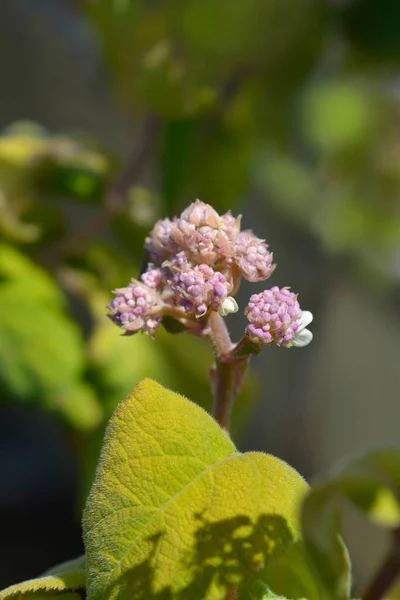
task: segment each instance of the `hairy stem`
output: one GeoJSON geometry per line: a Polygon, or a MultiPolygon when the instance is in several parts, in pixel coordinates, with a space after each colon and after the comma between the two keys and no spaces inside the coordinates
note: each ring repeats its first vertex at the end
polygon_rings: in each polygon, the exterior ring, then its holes
{"type": "Polygon", "coordinates": [[[246,370],[248,362],[247,358],[237,359],[233,359],[230,355],[233,346],[223,318],[217,312],[211,312],[209,320],[212,341],[216,357],[215,365],[210,370],[210,374],[214,398],[213,415],[215,419],[224,430],[229,434],[230,419],[232,408],[241,386],[246,370]]]}
{"type": "Polygon", "coordinates": [[[389,553],[365,592],[363,596],[363,600],[381,600],[390,589],[400,574],[400,528],[394,529],[393,538],[393,543],[389,553]]]}
{"type": "Polygon", "coordinates": [[[223,359],[227,357],[231,351],[233,346],[223,317],[217,312],[211,311],[209,318],[210,334],[214,349],[217,359],[223,359]]]}

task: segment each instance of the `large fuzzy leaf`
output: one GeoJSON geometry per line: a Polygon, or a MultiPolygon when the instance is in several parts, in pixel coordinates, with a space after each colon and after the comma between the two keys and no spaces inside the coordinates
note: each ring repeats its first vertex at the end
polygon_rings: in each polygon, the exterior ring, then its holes
{"type": "Polygon", "coordinates": [[[89,599],[201,598],[205,600],[218,600],[290,545],[299,536],[298,505],[308,486],[297,472],[278,459],[262,453],[240,454],[229,438],[202,408],[148,380],[144,380],[124,402],[120,404],[110,422],[97,473],[84,513],[84,534],[87,556],[89,599]]]}

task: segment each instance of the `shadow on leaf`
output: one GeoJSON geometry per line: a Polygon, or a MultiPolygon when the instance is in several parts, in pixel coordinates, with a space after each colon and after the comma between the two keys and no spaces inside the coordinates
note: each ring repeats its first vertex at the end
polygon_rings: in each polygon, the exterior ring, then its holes
{"type": "Polygon", "coordinates": [[[267,564],[283,553],[294,540],[285,520],[281,516],[262,514],[255,524],[246,515],[211,523],[199,515],[194,516],[200,523],[195,535],[195,545],[193,550],[189,550],[182,563],[182,580],[165,585],[161,584],[161,577],[165,581],[166,573],[161,573],[156,569],[162,533],[147,539],[153,545],[146,559],[125,574],[120,581],[119,598],[164,600],[173,600],[216,599],[223,598],[229,590],[234,590],[267,564]]]}

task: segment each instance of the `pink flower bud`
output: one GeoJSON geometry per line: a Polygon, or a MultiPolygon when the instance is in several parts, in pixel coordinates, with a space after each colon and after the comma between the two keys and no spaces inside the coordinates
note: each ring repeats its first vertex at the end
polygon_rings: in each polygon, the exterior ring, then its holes
{"type": "Polygon", "coordinates": [[[196,264],[206,264],[211,265],[219,261],[223,261],[231,256],[233,248],[228,232],[233,235],[233,231],[238,227],[237,221],[228,213],[222,217],[210,206],[198,200],[192,204],[182,213],[181,217],[174,222],[171,235],[175,243],[190,254],[190,260],[196,264]]]}
{"type": "Polygon", "coordinates": [[[218,228],[220,223],[220,217],[216,211],[211,206],[200,201],[201,200],[197,200],[182,212],[180,219],[189,223],[196,227],[205,226],[209,226],[213,228],[218,228]]]}
{"type": "Polygon", "coordinates": [[[245,310],[245,314],[250,322],[246,329],[246,334],[251,341],[255,343],[290,347],[301,322],[302,314],[296,295],[290,291],[287,287],[280,289],[276,286],[268,290],[251,296],[249,303],[245,310]]]}
{"type": "Polygon", "coordinates": [[[178,247],[172,236],[172,231],[176,218],[172,221],[167,218],[162,220],[157,221],[150,235],[146,240],[146,247],[155,265],[160,266],[164,260],[173,254],[179,251],[178,247]]]}
{"type": "Polygon", "coordinates": [[[268,252],[268,246],[260,239],[255,236],[252,231],[243,231],[237,237],[235,243],[234,259],[239,268],[242,275],[245,279],[251,282],[256,282],[264,280],[270,277],[274,270],[276,265],[272,265],[273,254],[268,252]]]}
{"type": "Polygon", "coordinates": [[[229,211],[220,217],[220,228],[227,236],[229,240],[234,241],[239,233],[240,232],[241,214],[236,218],[232,216],[231,211],[229,211]]]}
{"type": "Polygon", "coordinates": [[[197,227],[187,221],[179,220],[173,230],[173,238],[176,243],[190,253],[191,258],[195,263],[200,264],[204,263],[210,265],[223,258],[230,253],[230,249],[227,237],[225,233],[219,229],[215,229],[208,225],[204,225],[197,227]]]}

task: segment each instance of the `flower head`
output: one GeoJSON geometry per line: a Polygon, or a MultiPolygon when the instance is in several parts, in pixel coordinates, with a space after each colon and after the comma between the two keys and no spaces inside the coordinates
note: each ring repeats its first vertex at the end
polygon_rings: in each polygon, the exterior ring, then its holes
{"type": "Polygon", "coordinates": [[[189,253],[193,262],[197,264],[203,264],[212,265],[218,261],[222,261],[230,257],[233,251],[232,240],[230,236],[236,235],[238,226],[237,221],[228,213],[222,217],[210,206],[198,200],[189,206],[174,223],[171,235],[175,243],[189,253]]]}
{"type": "Polygon", "coordinates": [[[150,263],[146,272],[141,275],[140,279],[144,284],[150,288],[155,289],[159,288],[166,283],[166,274],[165,269],[160,268],[156,267],[150,263]]]}
{"type": "Polygon", "coordinates": [[[220,223],[220,217],[213,207],[197,199],[197,200],[182,212],[180,219],[196,227],[205,226],[209,226],[213,228],[218,228],[220,223]]]}
{"type": "Polygon", "coordinates": [[[312,314],[305,310],[304,317],[297,300],[297,296],[287,288],[280,289],[276,286],[271,289],[251,296],[249,303],[245,310],[245,314],[250,322],[246,329],[246,334],[253,343],[291,347],[305,345],[311,341],[313,335],[304,328],[312,321],[312,314]],[[304,337],[299,337],[301,332],[304,337]]]}
{"type": "Polygon", "coordinates": [[[205,264],[193,266],[193,268],[187,267],[185,270],[179,271],[175,274],[170,282],[170,286],[174,290],[176,298],[178,304],[184,307],[186,312],[193,312],[197,318],[204,316],[209,309],[218,311],[226,299],[231,286],[224,275],[205,264]]]}
{"type": "Polygon", "coordinates": [[[234,259],[238,266],[243,277],[250,282],[257,282],[269,278],[275,269],[275,265],[272,264],[273,254],[268,251],[268,246],[260,239],[255,236],[252,231],[242,231],[237,237],[235,243],[234,259]]]}
{"type": "Polygon", "coordinates": [[[160,324],[161,318],[159,314],[160,304],[158,297],[155,290],[140,282],[133,280],[128,286],[114,291],[115,297],[107,307],[111,312],[110,319],[129,334],[135,333],[141,330],[145,333],[153,336],[160,324]]]}

